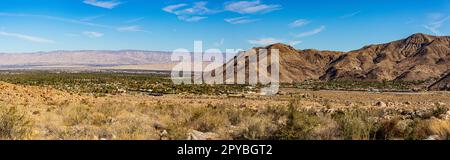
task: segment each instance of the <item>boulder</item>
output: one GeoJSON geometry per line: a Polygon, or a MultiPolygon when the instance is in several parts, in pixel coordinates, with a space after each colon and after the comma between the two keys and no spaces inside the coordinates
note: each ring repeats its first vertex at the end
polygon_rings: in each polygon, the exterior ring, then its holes
{"type": "Polygon", "coordinates": [[[375,106],[382,107],[386,107],[387,106],[385,102],[381,101],[379,101],[375,103],[375,106]]]}
{"type": "Polygon", "coordinates": [[[189,133],[188,134],[188,138],[186,139],[191,140],[216,140],[220,137],[215,133],[214,133],[209,132],[205,133],[199,131],[193,130],[189,133]]]}

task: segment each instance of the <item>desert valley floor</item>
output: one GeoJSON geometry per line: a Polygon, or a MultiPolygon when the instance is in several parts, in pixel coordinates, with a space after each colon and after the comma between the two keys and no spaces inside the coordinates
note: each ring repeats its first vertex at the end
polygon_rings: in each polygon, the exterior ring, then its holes
{"type": "Polygon", "coordinates": [[[0,139],[91,139],[95,140],[112,139],[151,139],[155,140],[186,139],[450,139],[450,92],[434,92],[388,93],[361,91],[321,91],[287,88],[282,88],[280,94],[275,96],[260,96],[256,94],[217,95],[179,94],[156,95],[152,96],[142,92],[129,92],[109,94],[75,93],[59,89],[52,86],[35,86],[0,82],[0,139]]]}

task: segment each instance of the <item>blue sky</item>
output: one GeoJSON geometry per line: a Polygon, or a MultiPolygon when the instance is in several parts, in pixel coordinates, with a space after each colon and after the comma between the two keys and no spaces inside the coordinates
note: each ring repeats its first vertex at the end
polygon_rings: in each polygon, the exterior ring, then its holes
{"type": "Polygon", "coordinates": [[[193,49],[193,40],[202,40],[205,49],[212,48],[227,49],[244,49],[279,42],[293,45],[297,48],[302,49],[313,48],[323,50],[330,50],[349,51],[370,44],[382,43],[403,38],[411,34],[419,32],[435,35],[450,35],[450,0],[376,0],[371,1],[351,0],[307,0],[250,0],[246,1],[232,0],[91,0],[2,0],[0,7],[0,52],[11,52],[9,53],[61,50],[110,50],[133,49],[163,51],[170,51],[180,48],[193,49]]]}

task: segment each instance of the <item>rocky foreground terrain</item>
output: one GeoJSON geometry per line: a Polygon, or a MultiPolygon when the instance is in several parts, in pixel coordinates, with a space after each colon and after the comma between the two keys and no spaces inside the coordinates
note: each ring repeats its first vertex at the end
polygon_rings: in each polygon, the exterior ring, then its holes
{"type": "Polygon", "coordinates": [[[161,96],[151,96],[141,93],[126,93],[100,96],[83,93],[70,93],[54,89],[50,87],[43,87],[16,85],[0,82],[0,139],[163,139],[322,139],[450,139],[450,92],[400,93],[379,93],[335,91],[312,91],[293,89],[282,89],[283,94],[271,97],[246,94],[242,96],[177,94],[161,96]]]}

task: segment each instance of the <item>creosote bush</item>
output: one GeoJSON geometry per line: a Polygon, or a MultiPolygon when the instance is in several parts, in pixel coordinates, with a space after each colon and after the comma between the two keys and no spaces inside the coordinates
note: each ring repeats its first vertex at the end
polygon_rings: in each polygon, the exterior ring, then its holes
{"type": "Polygon", "coordinates": [[[26,114],[20,111],[15,107],[8,107],[0,106],[0,139],[9,140],[15,140],[30,139],[32,135],[32,129],[33,125],[31,120],[28,118],[26,114]]]}

